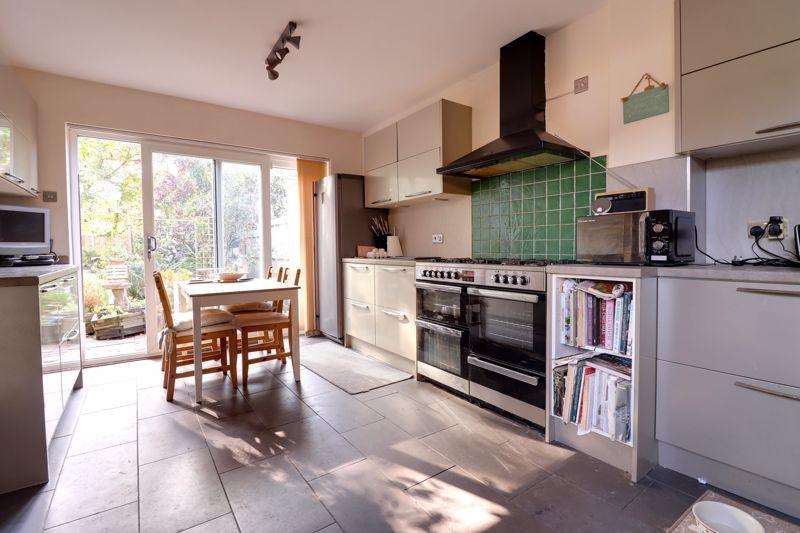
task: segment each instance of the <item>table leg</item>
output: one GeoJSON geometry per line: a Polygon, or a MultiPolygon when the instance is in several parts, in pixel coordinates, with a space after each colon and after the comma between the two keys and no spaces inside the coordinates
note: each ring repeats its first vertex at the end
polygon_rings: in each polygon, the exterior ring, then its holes
{"type": "Polygon", "coordinates": [[[295,382],[301,382],[300,368],[300,355],[299,332],[299,301],[298,290],[293,290],[290,302],[290,308],[291,322],[290,332],[292,351],[292,357],[291,357],[295,382]]]}
{"type": "Polygon", "coordinates": [[[203,377],[202,370],[202,341],[201,308],[198,302],[193,302],[193,341],[195,384],[195,401],[202,404],[202,381],[203,377]]]}

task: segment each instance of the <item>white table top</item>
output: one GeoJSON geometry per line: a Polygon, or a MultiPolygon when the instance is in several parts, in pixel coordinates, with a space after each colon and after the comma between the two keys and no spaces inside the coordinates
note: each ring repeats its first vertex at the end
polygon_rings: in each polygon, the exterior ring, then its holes
{"type": "Polygon", "coordinates": [[[299,290],[300,286],[287,283],[283,283],[272,280],[259,278],[245,281],[221,283],[223,282],[184,283],[180,286],[182,291],[191,298],[206,296],[212,296],[268,292],[274,292],[292,290],[299,290]]]}

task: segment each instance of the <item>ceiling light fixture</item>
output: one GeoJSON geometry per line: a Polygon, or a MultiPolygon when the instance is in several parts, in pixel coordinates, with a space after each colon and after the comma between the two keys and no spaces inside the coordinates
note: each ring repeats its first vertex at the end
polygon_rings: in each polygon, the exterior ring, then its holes
{"type": "Polygon", "coordinates": [[[301,37],[292,35],[298,26],[295,22],[290,21],[287,25],[274,45],[265,60],[266,68],[269,79],[274,81],[279,77],[279,73],[275,69],[285,58],[289,54],[290,50],[286,45],[291,44],[294,48],[299,50],[301,37]]]}

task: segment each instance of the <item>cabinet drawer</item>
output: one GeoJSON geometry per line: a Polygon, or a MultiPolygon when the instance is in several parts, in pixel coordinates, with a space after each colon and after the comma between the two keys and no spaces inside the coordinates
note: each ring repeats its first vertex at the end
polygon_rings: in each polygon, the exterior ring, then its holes
{"type": "Polygon", "coordinates": [[[441,100],[400,120],[397,125],[398,160],[402,160],[442,146],[442,102],[441,100]]]}
{"type": "Polygon", "coordinates": [[[416,360],[416,327],[413,315],[390,309],[378,307],[375,316],[375,344],[385,350],[402,356],[411,360],[416,360]]]}
{"type": "Polygon", "coordinates": [[[398,163],[395,162],[386,166],[366,172],[365,179],[364,178],[365,208],[391,207],[398,202],[398,163]]]}
{"type": "Polygon", "coordinates": [[[366,264],[344,263],[344,298],[358,301],[364,303],[374,303],[374,269],[373,265],[366,264]]]}
{"type": "Polygon", "coordinates": [[[344,300],[345,322],[345,333],[371,344],[375,344],[375,314],[373,305],[346,299],[344,300]]]}
{"type": "Polygon", "coordinates": [[[398,185],[400,201],[407,201],[443,193],[443,177],[435,172],[441,164],[441,156],[439,148],[403,160],[398,163],[398,185]]]}
{"type": "Polygon", "coordinates": [[[395,123],[369,136],[364,138],[364,167],[367,171],[388,165],[397,161],[397,127],[395,123]]]}
{"type": "Polygon", "coordinates": [[[800,40],[686,75],[681,77],[681,150],[686,151],[719,146],[745,141],[764,139],[800,132],[800,110],[797,105],[797,89],[800,84],[800,70],[791,66],[800,63],[800,40]],[[794,128],[786,126],[798,122],[794,128]]]}
{"type": "Polygon", "coordinates": [[[413,266],[403,266],[375,265],[375,301],[376,305],[414,315],[416,308],[415,270],[413,266]]]}
{"type": "Polygon", "coordinates": [[[800,367],[798,363],[796,323],[800,312],[800,285],[790,285],[660,278],[659,282],[658,313],[658,358],[661,359],[787,385],[800,386],[800,367]]]}
{"type": "Polygon", "coordinates": [[[800,389],[667,362],[659,360],[657,376],[657,439],[755,474],[795,487],[800,489],[800,467],[798,463],[797,443],[800,438],[800,389]]]}

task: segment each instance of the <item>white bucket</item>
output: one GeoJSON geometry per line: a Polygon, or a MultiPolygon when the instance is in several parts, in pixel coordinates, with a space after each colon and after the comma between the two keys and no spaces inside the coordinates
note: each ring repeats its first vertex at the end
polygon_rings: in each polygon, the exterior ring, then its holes
{"type": "Polygon", "coordinates": [[[757,520],[747,513],[733,506],[724,503],[709,501],[702,501],[693,505],[692,510],[697,525],[693,529],[702,533],[764,533],[764,528],[757,520]]]}

